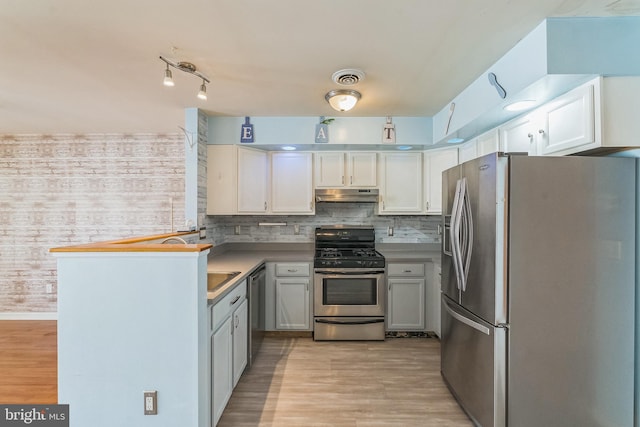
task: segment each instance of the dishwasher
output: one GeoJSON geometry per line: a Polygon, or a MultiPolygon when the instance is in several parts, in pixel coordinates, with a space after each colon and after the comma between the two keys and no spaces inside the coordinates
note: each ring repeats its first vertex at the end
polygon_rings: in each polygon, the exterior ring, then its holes
{"type": "Polygon", "coordinates": [[[248,281],[249,299],[249,318],[250,332],[248,335],[249,358],[248,363],[250,368],[253,363],[262,343],[265,333],[265,293],[266,271],[264,263],[249,275],[248,281]]]}

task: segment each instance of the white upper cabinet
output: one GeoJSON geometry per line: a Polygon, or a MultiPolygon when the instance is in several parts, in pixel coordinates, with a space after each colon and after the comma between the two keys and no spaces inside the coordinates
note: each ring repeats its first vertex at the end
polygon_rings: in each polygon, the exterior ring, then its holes
{"type": "Polygon", "coordinates": [[[587,146],[594,143],[596,139],[595,93],[600,93],[600,81],[599,79],[575,89],[547,104],[539,110],[542,117],[541,127],[539,131],[541,154],[545,155],[567,153],[579,147],[587,146]]]}
{"type": "Polygon", "coordinates": [[[274,214],[313,214],[315,211],[315,205],[313,199],[313,172],[312,153],[308,152],[291,153],[289,152],[275,152],[271,154],[271,212],[274,214]]]}
{"type": "Polygon", "coordinates": [[[506,123],[498,128],[500,144],[500,150],[507,153],[526,153],[529,155],[538,155],[537,144],[537,136],[539,128],[538,114],[532,113],[517,118],[506,123]]]}
{"type": "Polygon", "coordinates": [[[377,154],[374,152],[353,152],[347,154],[347,167],[348,185],[361,188],[366,187],[377,187],[377,154]]]}
{"type": "Polygon", "coordinates": [[[231,215],[237,213],[237,180],[238,176],[237,171],[238,166],[237,161],[237,148],[232,145],[207,145],[207,215],[231,215]]]}
{"type": "Polygon", "coordinates": [[[237,210],[239,214],[263,214],[267,212],[268,208],[268,168],[267,153],[263,151],[241,147],[238,147],[238,205],[237,210]]]}
{"type": "Polygon", "coordinates": [[[470,160],[474,159],[478,156],[477,153],[477,143],[476,139],[472,139],[472,140],[463,144],[458,147],[458,153],[459,163],[463,163],[470,160]]]}
{"type": "Polygon", "coordinates": [[[353,152],[349,153],[341,152],[319,152],[315,154],[315,188],[327,188],[352,187],[363,188],[376,187],[377,183],[377,165],[376,160],[377,156],[375,152],[353,152]]]}
{"type": "Polygon", "coordinates": [[[425,213],[430,214],[440,214],[442,207],[442,172],[458,164],[458,150],[454,148],[440,150],[428,151],[424,153],[424,173],[425,207],[425,213]]]}
{"type": "Polygon", "coordinates": [[[476,138],[477,157],[481,157],[488,154],[500,151],[499,137],[499,133],[497,129],[492,129],[476,138]]]}
{"type": "Polygon", "coordinates": [[[379,165],[378,170],[380,182],[380,200],[378,204],[379,214],[396,214],[400,215],[407,214],[419,214],[423,212],[423,202],[422,153],[405,153],[387,152],[379,154],[379,165]]]}

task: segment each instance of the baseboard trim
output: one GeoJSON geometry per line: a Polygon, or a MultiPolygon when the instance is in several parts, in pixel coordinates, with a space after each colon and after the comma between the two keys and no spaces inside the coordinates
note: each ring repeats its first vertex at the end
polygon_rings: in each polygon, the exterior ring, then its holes
{"type": "Polygon", "coordinates": [[[58,312],[0,312],[0,320],[58,320],[58,312]]]}

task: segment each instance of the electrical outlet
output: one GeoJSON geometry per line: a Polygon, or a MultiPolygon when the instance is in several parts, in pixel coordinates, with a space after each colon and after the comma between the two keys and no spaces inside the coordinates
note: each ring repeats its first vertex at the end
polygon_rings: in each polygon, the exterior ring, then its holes
{"type": "Polygon", "coordinates": [[[239,235],[240,233],[240,225],[236,225],[234,231],[236,235],[239,235]]]}
{"type": "Polygon", "coordinates": [[[46,284],[46,293],[48,294],[52,294],[53,292],[53,285],[51,283],[47,283],[49,284],[46,284]]]}
{"type": "Polygon", "coordinates": [[[294,224],[294,233],[295,235],[299,235],[300,233],[300,225],[298,224],[294,224]]]}
{"type": "Polygon", "coordinates": [[[157,391],[144,391],[144,415],[157,415],[157,391]]]}
{"type": "Polygon", "coordinates": [[[388,226],[388,236],[393,236],[394,234],[394,228],[390,226],[389,228],[388,226]]]}

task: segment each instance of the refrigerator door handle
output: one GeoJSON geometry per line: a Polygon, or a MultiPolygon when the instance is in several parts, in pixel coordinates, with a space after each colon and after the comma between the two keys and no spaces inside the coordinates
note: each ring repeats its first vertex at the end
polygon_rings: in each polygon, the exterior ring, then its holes
{"type": "Polygon", "coordinates": [[[490,329],[481,324],[470,319],[458,313],[452,309],[447,301],[443,299],[444,305],[447,312],[450,315],[455,319],[468,326],[478,331],[487,335],[490,335],[490,329]]]}
{"type": "Polygon", "coordinates": [[[461,187],[461,205],[463,230],[462,257],[460,268],[462,273],[462,291],[466,291],[467,282],[473,246],[473,220],[470,202],[469,192],[467,188],[467,183],[466,178],[463,177],[461,187]]]}
{"type": "Polygon", "coordinates": [[[462,263],[460,245],[460,230],[461,214],[462,214],[460,193],[462,180],[457,180],[456,187],[451,216],[450,239],[451,249],[457,284],[457,288],[461,289],[463,271],[462,268],[462,263]]]}

